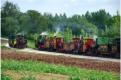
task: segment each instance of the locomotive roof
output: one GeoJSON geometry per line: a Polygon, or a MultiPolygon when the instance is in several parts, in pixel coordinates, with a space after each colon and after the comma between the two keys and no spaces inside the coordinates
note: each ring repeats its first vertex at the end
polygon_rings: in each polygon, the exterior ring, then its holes
{"type": "Polygon", "coordinates": [[[22,33],[18,33],[18,34],[15,35],[17,36],[26,36],[22,33]]]}

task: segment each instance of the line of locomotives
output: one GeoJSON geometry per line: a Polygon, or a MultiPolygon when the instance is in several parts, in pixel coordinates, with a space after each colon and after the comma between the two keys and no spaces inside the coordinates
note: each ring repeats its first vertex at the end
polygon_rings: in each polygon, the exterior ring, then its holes
{"type": "MultiPolygon", "coordinates": [[[[85,55],[98,56],[109,57],[116,58],[120,58],[120,38],[114,38],[116,39],[112,38],[104,37],[99,37],[95,39],[91,38],[87,37],[89,38],[81,37],[82,38],[77,37],[73,38],[70,43],[65,43],[64,39],[63,37],[59,37],[53,36],[55,37],[49,37],[46,35],[40,35],[40,37],[39,35],[35,41],[35,47],[40,50],[51,51],[61,52],[65,53],[74,54],[80,54],[85,55]]],[[[21,35],[17,35],[15,36],[11,35],[10,37],[9,35],[9,46],[12,47],[16,48],[20,48],[22,49],[27,47],[27,38],[26,40],[25,36],[21,35]]]]}

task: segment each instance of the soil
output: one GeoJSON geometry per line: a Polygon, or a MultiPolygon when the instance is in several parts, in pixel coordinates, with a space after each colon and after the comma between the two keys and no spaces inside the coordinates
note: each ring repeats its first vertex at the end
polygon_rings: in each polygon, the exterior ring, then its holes
{"type": "Polygon", "coordinates": [[[8,59],[23,60],[32,60],[41,61],[53,64],[59,64],[67,66],[75,66],[80,68],[84,68],[96,70],[106,71],[111,72],[120,73],[120,62],[103,61],[97,60],[84,59],[74,58],[62,56],[49,55],[45,54],[32,54],[25,52],[19,52],[15,50],[6,49],[2,49],[1,52],[1,58],[4,59],[8,59]]]}
{"type": "Polygon", "coordinates": [[[24,71],[25,72],[21,71],[22,72],[18,71],[20,72],[12,70],[6,70],[8,71],[4,71],[3,74],[6,75],[10,76],[13,80],[22,80],[22,77],[29,77],[30,76],[36,78],[36,80],[69,80],[69,76],[57,74],[47,73],[39,73],[24,71]]]}

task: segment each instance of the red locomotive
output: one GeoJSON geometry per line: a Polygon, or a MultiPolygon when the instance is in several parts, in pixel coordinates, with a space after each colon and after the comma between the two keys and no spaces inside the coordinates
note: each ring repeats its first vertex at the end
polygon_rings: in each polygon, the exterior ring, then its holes
{"type": "Polygon", "coordinates": [[[70,53],[76,53],[74,54],[78,53],[82,54],[80,53],[85,53],[91,51],[94,46],[95,48],[95,43],[96,43],[93,39],[89,38],[85,39],[81,38],[83,39],[77,38],[73,38],[71,42],[67,43],[64,42],[64,38],[62,37],[55,37],[57,36],[51,37],[47,37],[47,35],[40,35],[36,40],[35,44],[38,49],[43,50],[55,51],[59,52],[70,53]]]}

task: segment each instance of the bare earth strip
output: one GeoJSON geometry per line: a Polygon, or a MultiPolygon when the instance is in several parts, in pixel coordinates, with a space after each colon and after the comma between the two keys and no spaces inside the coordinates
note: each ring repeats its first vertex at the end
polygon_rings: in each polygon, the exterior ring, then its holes
{"type": "Polygon", "coordinates": [[[26,72],[21,71],[21,73],[19,70],[19,72],[12,70],[8,70],[3,72],[4,74],[9,76],[12,77],[13,80],[19,80],[23,77],[28,77],[26,76],[31,77],[29,76],[36,78],[36,80],[69,80],[69,76],[57,74],[47,73],[40,73],[30,72],[24,71],[26,72]]]}
{"type": "Polygon", "coordinates": [[[19,51],[12,49],[2,49],[1,52],[2,52],[1,54],[1,58],[4,59],[8,59],[23,60],[33,60],[42,61],[53,64],[60,64],[68,66],[75,66],[81,68],[93,69],[97,70],[101,70],[110,72],[114,72],[119,73],[120,71],[120,62],[105,61],[101,60],[86,59],[80,58],[75,58],[63,56],[59,56],[46,54],[31,54],[28,52],[19,51]]]}

